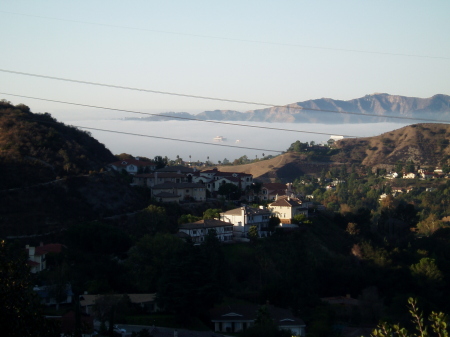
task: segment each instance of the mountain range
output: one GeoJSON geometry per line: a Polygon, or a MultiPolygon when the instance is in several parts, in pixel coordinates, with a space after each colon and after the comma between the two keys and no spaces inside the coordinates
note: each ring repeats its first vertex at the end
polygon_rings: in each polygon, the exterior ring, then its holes
{"type": "Polygon", "coordinates": [[[195,115],[184,112],[169,112],[142,118],[126,118],[153,121],[162,121],[172,119],[193,119],[227,121],[244,121],[278,123],[324,123],[328,124],[343,123],[367,123],[393,121],[401,120],[395,117],[415,119],[425,121],[443,121],[450,119],[450,95],[438,94],[428,98],[409,97],[382,93],[376,93],[362,97],[346,101],[325,98],[310,100],[279,106],[242,112],[231,110],[221,110],[205,111],[195,115]]]}

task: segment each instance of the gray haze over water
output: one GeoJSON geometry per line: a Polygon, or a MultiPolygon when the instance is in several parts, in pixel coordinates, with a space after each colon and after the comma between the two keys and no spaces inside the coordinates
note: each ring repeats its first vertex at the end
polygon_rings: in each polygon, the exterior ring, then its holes
{"type": "Polygon", "coordinates": [[[87,120],[68,123],[81,127],[87,127],[124,132],[157,137],[161,137],[200,142],[208,144],[197,144],[184,141],[178,141],[127,135],[101,131],[89,130],[93,137],[105,145],[114,154],[127,153],[137,156],[152,158],[158,155],[176,160],[177,154],[187,162],[190,155],[192,162],[206,161],[208,156],[211,162],[223,161],[225,157],[231,161],[244,155],[251,159],[262,158],[262,154],[269,155],[277,155],[281,151],[286,151],[291,144],[296,141],[307,142],[313,141],[317,144],[326,142],[333,135],[346,135],[362,137],[375,136],[413,123],[373,123],[351,124],[303,124],[281,123],[241,122],[243,124],[275,128],[325,133],[323,135],[317,134],[272,130],[208,123],[197,121],[149,121],[127,120],[87,120]],[[261,149],[255,150],[217,146],[219,144],[261,149]],[[212,140],[217,136],[225,137],[226,141],[219,142],[212,140]]]}

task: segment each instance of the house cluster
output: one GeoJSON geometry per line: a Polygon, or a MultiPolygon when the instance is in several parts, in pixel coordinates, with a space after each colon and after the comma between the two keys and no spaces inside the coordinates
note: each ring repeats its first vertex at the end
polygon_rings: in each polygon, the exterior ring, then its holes
{"type": "Polygon", "coordinates": [[[445,174],[441,168],[437,168],[433,171],[430,171],[422,169],[417,170],[417,172],[402,173],[392,172],[387,173],[385,176],[386,179],[393,179],[397,178],[410,179],[433,179],[444,178],[448,179],[450,178],[450,174],[446,173],[445,174]]]}
{"type": "Polygon", "coordinates": [[[220,187],[225,184],[233,184],[243,191],[248,190],[253,183],[253,175],[244,173],[224,172],[215,169],[199,171],[195,169],[182,166],[168,166],[163,169],[154,170],[150,173],[133,174],[133,184],[140,186],[145,186],[151,189],[152,196],[161,202],[201,201],[205,201],[208,196],[216,197],[220,187]]]}
{"type": "Polygon", "coordinates": [[[298,228],[298,224],[293,224],[293,218],[297,215],[302,214],[308,217],[308,209],[312,206],[312,202],[303,201],[297,198],[284,195],[282,196],[277,196],[275,200],[266,207],[260,206],[257,208],[246,205],[220,213],[219,219],[209,220],[201,220],[196,222],[184,224],[179,226],[179,235],[186,238],[188,235],[195,244],[199,244],[203,242],[210,231],[215,230],[217,236],[220,241],[224,242],[249,241],[250,233],[252,227],[256,229],[258,237],[267,237],[277,228],[270,228],[270,217],[279,217],[281,224],[277,227],[281,229],[292,228],[298,228]]]}

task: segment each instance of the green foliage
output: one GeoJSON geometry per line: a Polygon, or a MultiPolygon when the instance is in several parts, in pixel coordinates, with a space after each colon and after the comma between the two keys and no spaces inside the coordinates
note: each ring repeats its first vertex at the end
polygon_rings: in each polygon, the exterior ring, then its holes
{"type": "Polygon", "coordinates": [[[220,213],[223,211],[220,209],[215,209],[209,208],[211,209],[207,209],[203,214],[203,218],[204,220],[211,219],[216,219],[220,218],[220,213]]]}
{"type": "Polygon", "coordinates": [[[287,331],[283,330],[279,330],[277,326],[271,316],[269,312],[268,307],[264,305],[258,309],[257,316],[253,325],[244,331],[239,334],[239,336],[244,337],[291,337],[291,334],[287,331]]]}
{"type": "Polygon", "coordinates": [[[410,269],[413,277],[417,282],[421,286],[426,287],[430,286],[431,287],[435,287],[443,285],[443,277],[442,273],[438,268],[436,264],[434,259],[428,258],[421,258],[419,263],[411,265],[410,269]]]}
{"type": "Polygon", "coordinates": [[[159,232],[164,233],[172,232],[172,233],[176,231],[176,226],[170,223],[165,208],[160,206],[150,205],[143,210],[137,215],[136,219],[136,223],[131,230],[133,234],[137,236],[141,236],[147,234],[154,235],[159,232]]]}
{"type": "Polygon", "coordinates": [[[131,248],[128,254],[128,259],[126,263],[133,280],[133,282],[141,292],[156,292],[158,280],[168,262],[171,260],[172,256],[177,254],[183,248],[183,242],[179,239],[170,234],[164,233],[157,233],[155,236],[145,235],[131,248]]]}
{"type": "Polygon", "coordinates": [[[26,263],[26,256],[24,250],[15,249],[1,240],[0,245],[0,297],[1,301],[0,308],[0,325],[2,333],[6,336],[15,337],[48,337],[60,336],[57,328],[52,321],[46,320],[42,314],[36,294],[33,292],[29,268],[26,263]]]}
{"type": "Polygon", "coordinates": [[[178,219],[178,224],[192,223],[198,221],[202,219],[201,217],[195,216],[191,214],[182,214],[178,219]]]}
{"type": "Polygon", "coordinates": [[[371,335],[373,337],[391,337],[395,335],[402,337],[435,337],[433,336],[446,337],[450,336],[447,324],[448,318],[445,314],[441,312],[437,313],[433,311],[428,318],[428,322],[424,321],[423,315],[419,310],[417,306],[417,300],[409,297],[408,302],[408,307],[414,327],[413,331],[410,330],[397,324],[389,324],[385,322],[381,322],[376,329],[374,329],[371,335]]]}
{"type": "Polygon", "coordinates": [[[224,196],[229,200],[238,200],[241,195],[241,191],[239,187],[231,183],[225,183],[220,186],[218,190],[218,194],[224,196]]]}

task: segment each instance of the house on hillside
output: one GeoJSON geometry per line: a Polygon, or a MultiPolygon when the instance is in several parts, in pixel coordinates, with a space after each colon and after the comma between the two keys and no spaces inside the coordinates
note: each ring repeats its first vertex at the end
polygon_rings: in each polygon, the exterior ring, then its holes
{"type": "MultiPolygon", "coordinates": [[[[154,292],[149,294],[120,294],[106,295],[116,297],[118,301],[124,296],[128,296],[132,304],[141,308],[150,313],[153,312],[160,311],[156,303],[156,295],[154,292]]],[[[105,295],[84,294],[79,296],[79,301],[82,311],[88,314],[92,313],[97,300],[105,295]]]]}
{"type": "Polygon", "coordinates": [[[233,225],[228,222],[223,221],[214,219],[208,219],[206,220],[202,220],[192,223],[188,223],[179,225],[179,232],[185,233],[189,235],[192,239],[195,244],[199,244],[204,241],[210,230],[216,230],[216,236],[220,241],[225,242],[231,242],[233,239],[233,225]]]}
{"type": "Polygon", "coordinates": [[[292,193],[292,184],[274,183],[264,183],[262,186],[258,196],[261,200],[274,200],[276,199],[278,195],[287,195],[292,193]]]}
{"type": "Polygon", "coordinates": [[[212,193],[217,192],[221,185],[228,183],[234,184],[238,187],[243,191],[249,188],[253,183],[253,175],[244,173],[222,172],[217,170],[219,169],[215,168],[209,170],[205,170],[198,172],[187,173],[188,181],[190,181],[204,184],[208,190],[212,193]]]}
{"type": "MultiPolygon", "coordinates": [[[[214,331],[222,333],[236,333],[245,330],[253,325],[257,317],[260,306],[253,304],[247,304],[243,305],[227,305],[216,307],[210,311],[211,322],[214,324],[214,331]]],[[[270,316],[274,321],[280,330],[285,330],[290,331],[291,336],[297,336],[302,337],[306,336],[305,329],[306,326],[302,319],[296,317],[288,310],[275,307],[271,305],[265,305],[268,311],[270,316]]]]}
{"type": "Polygon", "coordinates": [[[258,231],[258,237],[264,237],[270,235],[269,226],[269,221],[271,214],[270,210],[261,206],[258,208],[254,208],[246,206],[242,206],[222,213],[220,213],[220,220],[228,223],[233,225],[233,234],[235,239],[248,238],[248,233],[251,226],[256,226],[258,231]]]}
{"type": "Polygon", "coordinates": [[[140,186],[145,186],[150,188],[158,184],[169,183],[181,183],[186,181],[185,175],[180,173],[174,172],[160,172],[156,171],[148,174],[137,174],[133,176],[133,184],[140,186]]]}
{"type": "Polygon", "coordinates": [[[26,244],[25,250],[26,249],[29,257],[27,263],[30,267],[31,273],[36,273],[46,269],[47,265],[46,262],[46,258],[47,254],[52,253],[61,253],[63,245],[61,244],[49,244],[45,245],[41,242],[39,246],[35,247],[26,244]]]}
{"type": "Polygon", "coordinates": [[[139,157],[134,159],[130,159],[117,161],[109,164],[107,166],[108,169],[120,172],[123,170],[128,173],[133,175],[138,173],[147,171],[149,172],[155,170],[156,166],[153,162],[147,161],[139,160],[139,157]]]}
{"type": "Polygon", "coordinates": [[[276,215],[280,220],[282,224],[292,224],[292,219],[297,215],[302,214],[308,217],[308,206],[303,204],[301,200],[296,198],[292,198],[288,196],[279,196],[276,201],[268,205],[268,207],[274,215],[276,215]]]}
{"type": "Polygon", "coordinates": [[[151,190],[151,196],[162,202],[168,202],[173,201],[177,202],[184,201],[198,201],[198,202],[206,200],[206,190],[204,185],[195,183],[164,183],[162,184],[154,185],[151,190]]]}

